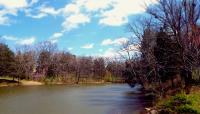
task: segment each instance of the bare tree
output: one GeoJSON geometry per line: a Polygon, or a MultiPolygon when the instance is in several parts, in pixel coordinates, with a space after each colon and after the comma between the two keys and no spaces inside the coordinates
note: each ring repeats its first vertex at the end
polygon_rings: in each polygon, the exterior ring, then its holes
{"type": "Polygon", "coordinates": [[[199,50],[199,29],[198,21],[200,17],[200,1],[198,0],[181,0],[183,1],[175,0],[159,0],[158,2],[159,4],[155,7],[150,7],[147,11],[148,13],[152,15],[163,28],[170,36],[174,40],[176,44],[180,49],[179,53],[182,63],[180,66],[181,70],[182,68],[182,73],[181,73],[185,80],[186,88],[186,89],[189,93],[190,84],[192,79],[192,75],[193,69],[198,64],[199,50]]]}
{"type": "Polygon", "coordinates": [[[18,70],[16,71],[20,72],[21,78],[29,79],[33,79],[33,75],[36,67],[36,56],[35,52],[32,48],[27,46],[24,46],[18,49],[17,50],[16,56],[16,60],[18,68],[18,70]]]}
{"type": "Polygon", "coordinates": [[[41,43],[36,46],[37,54],[38,55],[37,58],[37,73],[38,73],[44,76],[47,75],[48,68],[50,65],[52,61],[52,58],[54,54],[57,49],[57,46],[56,45],[51,43],[52,42],[43,42],[41,43]]]}
{"type": "Polygon", "coordinates": [[[93,70],[94,74],[93,72],[94,75],[94,78],[101,79],[102,80],[104,78],[106,71],[104,58],[98,58],[94,59],[93,63],[94,61],[93,70]]]}

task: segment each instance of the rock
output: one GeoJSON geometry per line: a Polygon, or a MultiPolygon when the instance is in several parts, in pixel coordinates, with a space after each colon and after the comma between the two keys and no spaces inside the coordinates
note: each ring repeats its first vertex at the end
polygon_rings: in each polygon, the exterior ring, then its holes
{"type": "Polygon", "coordinates": [[[151,108],[145,108],[146,111],[151,111],[151,108]]]}
{"type": "Polygon", "coordinates": [[[159,114],[157,110],[152,108],[145,108],[146,112],[146,114],[159,114]]]}
{"type": "Polygon", "coordinates": [[[158,111],[156,110],[152,110],[151,109],[150,114],[158,114],[158,111]]]}

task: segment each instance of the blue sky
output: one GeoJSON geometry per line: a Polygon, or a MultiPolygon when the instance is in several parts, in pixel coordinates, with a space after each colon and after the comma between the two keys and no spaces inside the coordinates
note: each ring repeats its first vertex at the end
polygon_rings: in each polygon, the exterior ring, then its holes
{"type": "Polygon", "coordinates": [[[123,43],[127,42],[130,35],[126,30],[126,26],[125,25],[131,21],[134,21],[135,16],[142,14],[145,10],[144,6],[147,5],[147,6],[155,2],[157,0],[0,0],[0,35],[7,44],[13,49],[16,47],[23,45],[33,45],[43,41],[50,41],[53,43],[57,43],[59,50],[67,50],[74,54],[79,55],[105,56],[106,57],[116,56],[116,51],[120,48],[123,43]]]}

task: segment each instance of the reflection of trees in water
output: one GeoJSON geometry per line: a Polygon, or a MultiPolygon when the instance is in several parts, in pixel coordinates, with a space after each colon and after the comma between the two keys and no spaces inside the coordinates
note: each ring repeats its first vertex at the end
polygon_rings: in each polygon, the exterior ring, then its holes
{"type": "Polygon", "coordinates": [[[144,108],[145,107],[151,106],[151,104],[152,98],[148,97],[145,97],[143,93],[139,93],[136,91],[127,91],[129,92],[125,92],[121,98],[121,102],[118,102],[116,106],[112,107],[114,108],[107,113],[110,114],[139,114],[144,108]]]}
{"type": "Polygon", "coordinates": [[[101,89],[94,89],[86,91],[86,93],[90,93],[85,96],[84,99],[84,103],[92,107],[98,107],[98,109],[106,109],[102,111],[106,113],[100,113],[103,114],[139,114],[140,111],[146,106],[150,103],[151,103],[151,99],[144,97],[144,94],[137,90],[140,88],[131,88],[127,85],[114,85],[101,89]]]}

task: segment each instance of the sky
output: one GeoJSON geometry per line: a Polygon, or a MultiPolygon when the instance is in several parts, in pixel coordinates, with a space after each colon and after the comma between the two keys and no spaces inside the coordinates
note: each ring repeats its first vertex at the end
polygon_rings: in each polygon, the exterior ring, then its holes
{"type": "Polygon", "coordinates": [[[143,15],[145,11],[145,6],[151,5],[156,3],[156,0],[0,0],[0,35],[1,39],[6,42],[11,49],[14,49],[19,46],[26,45],[33,45],[45,41],[49,41],[57,44],[59,50],[63,50],[68,51],[74,54],[84,56],[98,56],[111,57],[116,56],[116,50],[120,48],[125,43],[129,40],[130,34],[126,29],[126,25],[134,20],[135,17],[143,15]]]}

